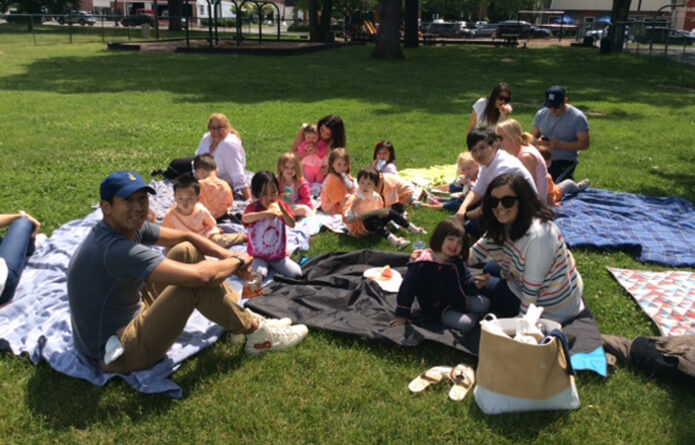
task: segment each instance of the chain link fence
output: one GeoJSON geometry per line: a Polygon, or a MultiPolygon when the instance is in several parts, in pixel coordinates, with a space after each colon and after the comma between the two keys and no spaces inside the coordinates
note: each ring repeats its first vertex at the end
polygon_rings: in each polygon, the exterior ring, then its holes
{"type": "Polygon", "coordinates": [[[260,35],[263,40],[294,39],[300,40],[308,38],[308,24],[301,21],[261,20],[257,17],[242,17],[240,30],[235,19],[222,18],[211,22],[207,18],[169,17],[156,18],[150,15],[143,14],[127,15],[100,15],[79,13],[59,15],[43,14],[23,14],[11,13],[0,16],[0,37],[13,35],[20,39],[32,39],[34,45],[42,45],[75,43],[117,42],[184,39],[233,40],[258,40],[260,35]]]}
{"type": "Polygon", "coordinates": [[[682,63],[687,63],[695,66],[695,33],[683,30],[672,29],[668,23],[660,22],[652,22],[643,21],[639,22],[632,22],[628,28],[627,35],[623,47],[623,51],[634,54],[655,57],[660,57],[682,63]]]}

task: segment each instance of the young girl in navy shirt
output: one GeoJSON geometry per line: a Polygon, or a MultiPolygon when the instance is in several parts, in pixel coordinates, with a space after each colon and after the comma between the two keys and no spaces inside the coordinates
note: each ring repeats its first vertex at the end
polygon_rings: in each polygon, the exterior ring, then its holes
{"type": "Polygon", "coordinates": [[[417,297],[422,319],[428,323],[437,324],[466,333],[474,329],[481,318],[488,310],[490,303],[486,297],[478,295],[480,291],[465,265],[468,249],[467,240],[464,228],[455,219],[448,219],[439,223],[435,229],[430,240],[430,248],[419,252],[414,252],[414,260],[409,263],[407,271],[398,293],[397,300],[396,318],[390,322],[392,326],[404,325],[412,319],[411,307],[417,297]]]}

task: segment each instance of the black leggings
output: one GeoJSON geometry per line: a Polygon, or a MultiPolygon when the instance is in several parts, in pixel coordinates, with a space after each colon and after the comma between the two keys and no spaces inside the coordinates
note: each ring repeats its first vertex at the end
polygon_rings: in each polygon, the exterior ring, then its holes
{"type": "Polygon", "coordinates": [[[389,209],[388,215],[384,217],[373,216],[366,218],[363,222],[366,229],[370,232],[378,234],[386,238],[391,233],[385,228],[388,222],[392,221],[405,228],[409,227],[409,223],[403,216],[392,209],[389,209]]]}

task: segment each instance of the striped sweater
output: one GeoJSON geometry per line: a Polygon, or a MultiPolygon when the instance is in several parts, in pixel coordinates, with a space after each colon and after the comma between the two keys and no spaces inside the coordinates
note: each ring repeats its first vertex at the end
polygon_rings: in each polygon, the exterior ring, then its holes
{"type": "Polygon", "coordinates": [[[530,304],[544,307],[543,317],[561,323],[576,317],[585,307],[582,299],[583,281],[577,269],[575,259],[567,247],[557,226],[551,222],[542,223],[539,219],[534,219],[526,234],[515,241],[507,240],[501,245],[496,244],[487,238],[482,238],[471,248],[469,261],[470,265],[493,260],[502,268],[502,276],[507,282],[509,289],[521,300],[520,315],[525,314],[530,304]]]}

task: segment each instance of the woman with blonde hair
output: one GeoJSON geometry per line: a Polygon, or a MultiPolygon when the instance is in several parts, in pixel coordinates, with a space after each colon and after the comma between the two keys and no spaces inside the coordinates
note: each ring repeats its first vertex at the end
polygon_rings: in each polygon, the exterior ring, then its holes
{"type": "Polygon", "coordinates": [[[228,182],[237,196],[247,200],[251,199],[251,195],[248,181],[246,177],[246,157],[239,132],[233,128],[225,115],[220,113],[215,113],[210,116],[207,126],[208,131],[204,134],[195,155],[209,154],[214,157],[218,167],[218,177],[228,182]]]}
{"type": "Polygon", "coordinates": [[[509,119],[498,124],[496,130],[497,136],[502,148],[511,155],[517,157],[528,171],[533,178],[539,196],[544,203],[548,192],[547,167],[543,157],[536,147],[532,145],[533,137],[530,133],[524,132],[522,127],[519,122],[514,119],[509,119]]]}

